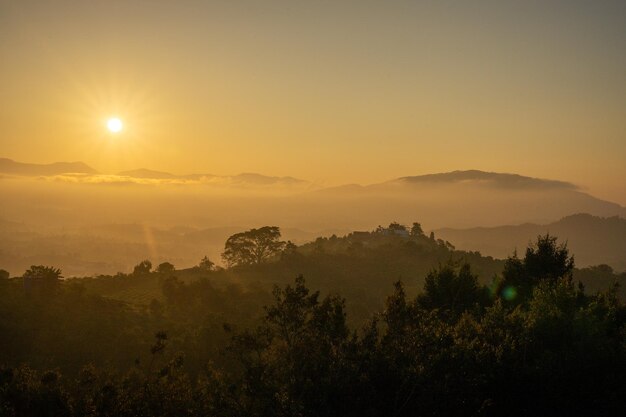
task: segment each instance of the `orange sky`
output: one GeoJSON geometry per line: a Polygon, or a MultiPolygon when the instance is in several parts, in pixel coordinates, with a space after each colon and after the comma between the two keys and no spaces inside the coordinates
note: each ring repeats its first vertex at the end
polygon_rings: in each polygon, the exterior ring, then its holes
{"type": "Polygon", "coordinates": [[[573,181],[594,195],[626,204],[626,4],[622,1],[480,2],[380,1],[179,1],[0,1],[0,156],[27,162],[81,160],[106,173],[142,167],[179,173],[216,173],[259,172],[270,175],[289,175],[330,184],[349,182],[370,183],[400,176],[464,169],[510,172],[573,181]],[[124,132],[114,137],[106,132],[105,120],[116,114],[126,123],[124,132]]]}

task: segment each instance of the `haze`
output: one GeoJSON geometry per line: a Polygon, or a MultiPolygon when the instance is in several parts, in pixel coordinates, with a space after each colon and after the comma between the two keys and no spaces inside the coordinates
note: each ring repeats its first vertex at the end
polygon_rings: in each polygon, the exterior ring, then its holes
{"type": "Polygon", "coordinates": [[[303,178],[324,185],[376,183],[403,176],[467,169],[518,173],[573,182],[595,196],[626,205],[626,54],[626,5],[623,1],[480,2],[274,1],[152,1],[21,1],[0,1],[0,155],[24,162],[84,161],[105,174],[144,167],[181,174],[202,173],[229,175],[246,172],[303,178]],[[105,128],[106,119],[115,114],[124,121],[124,131],[113,138],[105,128]]]}

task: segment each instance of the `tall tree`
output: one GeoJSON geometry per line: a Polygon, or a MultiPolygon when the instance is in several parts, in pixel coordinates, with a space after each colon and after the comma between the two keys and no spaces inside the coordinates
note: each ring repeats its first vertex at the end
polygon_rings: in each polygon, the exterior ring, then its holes
{"type": "Polygon", "coordinates": [[[518,258],[517,253],[507,259],[504,267],[501,293],[505,299],[514,299],[518,302],[523,302],[531,296],[533,288],[542,282],[552,286],[563,279],[571,282],[574,268],[574,257],[569,255],[566,243],[557,244],[557,237],[547,234],[543,236],[538,236],[537,241],[527,248],[523,259],[518,258]]]}
{"type": "Polygon", "coordinates": [[[410,235],[414,237],[423,236],[424,234],[423,228],[419,222],[414,222],[412,225],[410,232],[410,235]]]}
{"type": "Polygon", "coordinates": [[[229,266],[259,264],[263,263],[276,256],[282,251],[286,244],[285,242],[280,240],[281,236],[279,227],[273,226],[266,226],[258,229],[253,229],[230,236],[225,243],[225,248],[222,257],[229,266]]]}
{"type": "Polygon", "coordinates": [[[427,309],[438,309],[439,311],[452,318],[456,318],[464,311],[470,308],[476,304],[480,303],[483,293],[478,284],[477,276],[472,273],[469,264],[464,264],[457,270],[453,264],[448,264],[436,270],[431,271],[425,279],[424,292],[418,296],[418,301],[419,305],[427,309]]]}

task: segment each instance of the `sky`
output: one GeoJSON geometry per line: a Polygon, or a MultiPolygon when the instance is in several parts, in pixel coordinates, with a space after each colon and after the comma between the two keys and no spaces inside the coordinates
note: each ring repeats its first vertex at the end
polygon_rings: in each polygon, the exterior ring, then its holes
{"type": "Polygon", "coordinates": [[[626,1],[545,0],[541,1],[323,1],[181,1],[149,0],[65,1],[0,0],[0,156],[25,162],[82,161],[107,174],[141,167],[177,173],[208,173],[226,175],[247,172],[294,176],[326,184],[378,182],[401,176],[469,169],[504,172],[571,181],[592,194],[626,206],[626,1]],[[106,120],[114,115],[122,118],[125,130],[115,135],[106,131],[106,120]]]}

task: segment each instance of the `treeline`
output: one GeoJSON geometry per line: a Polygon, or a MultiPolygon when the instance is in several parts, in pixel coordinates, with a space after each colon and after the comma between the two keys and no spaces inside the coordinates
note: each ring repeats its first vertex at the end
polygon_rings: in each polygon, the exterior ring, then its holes
{"type": "MultiPolygon", "coordinates": [[[[188,273],[207,277],[186,282],[171,267],[156,268],[143,263],[129,276],[110,277],[115,282],[134,279],[157,282],[161,295],[142,307],[91,294],[80,280],[59,281],[60,270],[34,266],[20,279],[0,279],[0,416],[391,416],[438,415],[442,416],[511,415],[621,416],[626,408],[626,309],[617,295],[617,284],[602,292],[590,292],[574,279],[574,262],[565,245],[559,245],[555,237],[542,236],[519,257],[515,254],[503,262],[502,273],[491,280],[480,280],[472,265],[455,258],[425,273],[421,290],[412,296],[400,280],[388,286],[390,293],[379,310],[355,324],[348,312],[349,299],[328,291],[312,292],[302,276],[288,284],[277,285],[270,293],[263,284],[219,282],[223,274],[261,269],[267,271],[279,264],[296,265],[304,259],[331,260],[347,256],[342,249],[327,247],[346,244],[340,238],[317,242],[304,251],[281,249],[266,260],[245,262],[222,271],[207,263],[188,273]]],[[[378,254],[407,247],[407,241],[434,250],[429,236],[393,240],[401,234],[380,231],[351,252],[378,254]]],[[[435,241],[435,245],[451,253],[453,249],[435,241]]],[[[418,252],[410,243],[407,257],[418,252]]]]}

